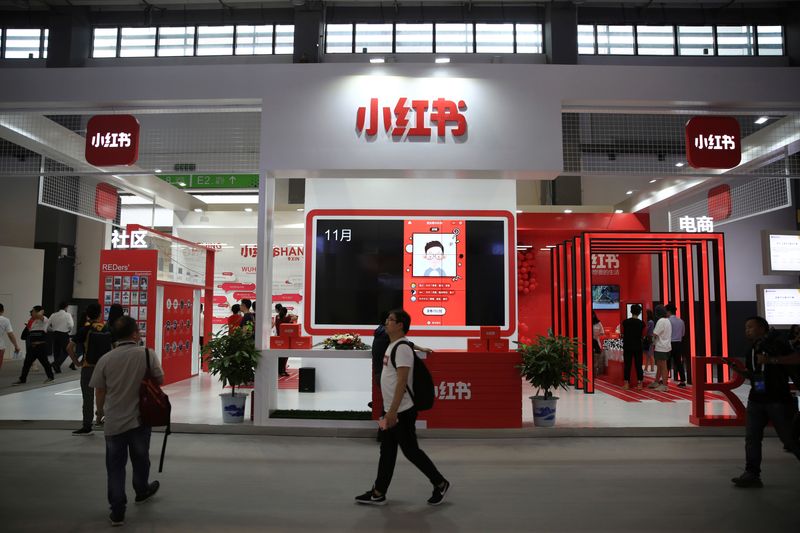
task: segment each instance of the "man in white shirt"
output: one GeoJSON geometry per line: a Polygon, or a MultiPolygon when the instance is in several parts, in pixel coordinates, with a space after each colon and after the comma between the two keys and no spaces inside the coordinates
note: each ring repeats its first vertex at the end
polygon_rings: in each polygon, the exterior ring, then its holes
{"type": "Polygon", "coordinates": [[[74,326],[74,322],[72,317],[66,310],[69,302],[60,302],[58,310],[49,317],[48,329],[53,332],[53,357],[54,355],[53,369],[55,373],[61,373],[61,365],[68,356],[66,349],[69,342],[69,336],[74,326]]]}
{"type": "Polygon", "coordinates": [[[3,358],[5,354],[5,350],[2,338],[6,334],[14,347],[14,354],[15,358],[19,354],[20,350],[16,337],[13,332],[10,320],[3,316],[4,312],[4,307],[2,303],[0,303],[0,367],[2,367],[3,358]]]}
{"type": "Polygon", "coordinates": [[[141,338],[137,322],[129,316],[124,316],[115,321],[114,332],[118,339],[117,346],[98,360],[89,385],[95,389],[98,414],[105,415],[106,464],[108,481],[108,498],[111,510],[110,519],[112,526],[123,526],[127,501],[125,490],[125,477],[127,460],[130,453],[133,474],[132,481],[136,494],[135,503],[144,503],[159,490],[159,481],[149,482],[150,459],[149,454],[151,427],[140,424],[139,389],[146,372],[149,357],[151,374],[159,384],[163,382],[163,371],[155,354],[139,345],[141,338]]]}
{"type": "Polygon", "coordinates": [[[400,308],[390,312],[385,322],[385,330],[391,341],[385,352],[381,377],[381,387],[385,414],[380,423],[383,434],[377,478],[372,489],[354,498],[358,504],[385,505],[387,492],[393,476],[399,446],[407,459],[411,462],[429,479],[433,486],[433,494],[426,502],[431,505],[442,504],[451,485],[440,473],[425,452],[419,448],[415,431],[417,412],[412,399],[413,389],[414,354],[410,343],[405,337],[410,327],[411,319],[409,314],[400,308]]]}
{"type": "Polygon", "coordinates": [[[685,324],[683,320],[676,315],[677,309],[674,304],[669,304],[665,306],[671,326],[671,358],[673,374],[673,378],[679,382],[678,387],[686,387],[686,369],[683,354],[684,350],[683,341],[685,334],[685,324]]]}

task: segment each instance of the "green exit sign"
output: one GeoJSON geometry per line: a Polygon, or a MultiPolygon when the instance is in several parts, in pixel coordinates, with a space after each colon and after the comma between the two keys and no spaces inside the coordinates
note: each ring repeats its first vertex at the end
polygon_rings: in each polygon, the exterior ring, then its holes
{"type": "Polygon", "coordinates": [[[194,189],[231,189],[258,188],[259,182],[259,174],[188,174],[186,175],[159,175],[159,178],[179,188],[194,189]]]}

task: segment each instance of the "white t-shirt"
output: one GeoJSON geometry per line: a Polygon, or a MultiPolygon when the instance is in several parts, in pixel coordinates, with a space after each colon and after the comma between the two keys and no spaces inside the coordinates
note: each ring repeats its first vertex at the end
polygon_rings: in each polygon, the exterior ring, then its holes
{"type": "Polygon", "coordinates": [[[4,316],[0,316],[0,351],[4,350],[6,345],[7,334],[13,331],[10,320],[4,316]]]}
{"type": "Polygon", "coordinates": [[[665,317],[658,319],[653,332],[655,337],[654,350],[660,352],[671,352],[671,337],[672,327],[669,319],[665,317]]]}
{"type": "MultiPolygon", "coordinates": [[[[383,398],[384,410],[388,411],[391,406],[397,382],[397,371],[391,361],[391,354],[392,350],[396,344],[408,340],[404,337],[391,343],[387,348],[384,357],[383,366],[383,370],[381,374],[381,389],[383,398]]],[[[410,346],[405,344],[398,347],[395,358],[396,367],[410,367],[407,386],[413,390],[413,373],[414,355],[410,346]]],[[[402,412],[412,408],[414,404],[406,389],[403,398],[398,408],[398,412],[402,412]]]]}
{"type": "Polygon", "coordinates": [[[60,310],[49,317],[49,323],[48,328],[53,331],[65,333],[69,333],[73,328],[73,320],[71,315],[64,310],[60,310]]]}

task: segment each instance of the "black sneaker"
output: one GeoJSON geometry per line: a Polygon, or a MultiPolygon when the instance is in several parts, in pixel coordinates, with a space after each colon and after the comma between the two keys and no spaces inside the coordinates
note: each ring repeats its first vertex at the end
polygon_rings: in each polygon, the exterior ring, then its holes
{"type": "Polygon", "coordinates": [[[680,382],[677,386],[680,388],[684,388],[686,387],[686,383],[684,382],[680,382]]]}
{"type": "Polygon", "coordinates": [[[84,436],[93,435],[93,431],[91,427],[87,428],[83,427],[73,432],[72,431],[72,435],[77,436],[84,436]]]}
{"type": "Polygon", "coordinates": [[[58,374],[62,373],[62,371],[60,367],[54,364],[52,364],[52,369],[54,372],[54,373],[58,374]]]}
{"type": "Polygon", "coordinates": [[[140,504],[145,502],[151,498],[159,489],[160,485],[159,481],[154,481],[149,484],[148,490],[145,494],[137,495],[135,499],[135,503],[140,504]]]}
{"type": "Polygon", "coordinates": [[[12,386],[16,386],[26,384],[26,381],[19,380],[17,381],[12,383],[12,386]]]}
{"type": "Polygon", "coordinates": [[[386,499],[385,495],[375,496],[375,495],[372,489],[363,494],[355,497],[355,501],[360,504],[374,505],[381,506],[386,504],[386,499]]]}
{"type": "Polygon", "coordinates": [[[749,472],[744,472],[743,474],[737,477],[732,478],[731,480],[735,485],[736,487],[743,488],[762,488],[763,484],[759,476],[753,473],[749,472]]]}
{"type": "Polygon", "coordinates": [[[118,513],[112,511],[109,516],[110,524],[114,527],[118,527],[124,525],[124,513],[118,513]]]}
{"type": "Polygon", "coordinates": [[[69,368],[69,369],[74,371],[75,370],[77,369],[74,363],[70,363],[69,368]]]}
{"type": "Polygon", "coordinates": [[[446,480],[444,482],[444,486],[442,487],[435,486],[433,490],[432,496],[427,500],[427,503],[434,506],[439,505],[444,502],[446,495],[448,492],[450,487],[450,483],[446,480]]]}

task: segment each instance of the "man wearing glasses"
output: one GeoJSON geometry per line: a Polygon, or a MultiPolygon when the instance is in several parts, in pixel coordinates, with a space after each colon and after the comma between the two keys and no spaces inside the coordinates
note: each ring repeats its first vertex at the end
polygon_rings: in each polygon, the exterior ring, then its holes
{"type": "Polygon", "coordinates": [[[435,276],[443,277],[447,275],[443,269],[444,251],[444,247],[440,241],[430,241],[425,246],[425,254],[424,256],[429,266],[424,272],[424,276],[437,277],[435,276]]]}
{"type": "Polygon", "coordinates": [[[379,423],[383,433],[377,477],[372,489],[354,498],[358,504],[385,505],[387,492],[393,476],[399,446],[406,458],[418,468],[429,480],[433,486],[433,494],[426,502],[431,505],[442,504],[451,484],[442,476],[426,453],[419,448],[415,430],[417,411],[413,401],[413,388],[414,355],[411,343],[407,340],[406,335],[410,327],[411,317],[405,310],[398,309],[390,312],[385,322],[385,329],[391,342],[385,352],[381,377],[381,387],[385,414],[379,423]]]}

